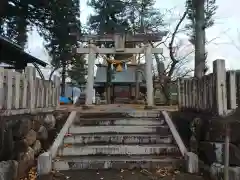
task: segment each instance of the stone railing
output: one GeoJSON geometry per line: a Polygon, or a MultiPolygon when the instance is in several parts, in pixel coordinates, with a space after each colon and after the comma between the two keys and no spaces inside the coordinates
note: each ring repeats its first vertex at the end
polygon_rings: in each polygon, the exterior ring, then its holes
{"type": "Polygon", "coordinates": [[[229,113],[229,111],[236,109],[236,76],[235,71],[226,71],[225,64],[225,60],[215,60],[213,63],[213,73],[204,76],[200,79],[194,78],[180,78],[178,81],[178,100],[180,109],[192,109],[200,111],[206,111],[214,113],[218,115],[225,115],[229,113]]]}
{"type": "Polygon", "coordinates": [[[34,67],[26,67],[24,73],[20,73],[13,70],[5,69],[0,66],[0,108],[1,116],[5,116],[30,113],[46,112],[50,112],[54,110],[59,104],[60,85],[60,81],[59,77],[55,76],[53,81],[43,80],[36,77],[36,72],[34,67]]]}

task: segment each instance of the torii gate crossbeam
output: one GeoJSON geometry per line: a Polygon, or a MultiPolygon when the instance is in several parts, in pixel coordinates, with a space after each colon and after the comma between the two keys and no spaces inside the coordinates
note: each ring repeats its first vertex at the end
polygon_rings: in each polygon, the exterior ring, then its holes
{"type": "Polygon", "coordinates": [[[88,59],[88,74],[86,92],[86,98],[85,105],[87,106],[91,106],[93,102],[93,97],[94,73],[94,69],[96,54],[140,54],[144,53],[145,55],[146,66],[145,68],[146,76],[147,98],[147,106],[151,107],[154,106],[153,87],[152,71],[152,67],[153,63],[152,54],[160,54],[163,52],[162,48],[152,48],[150,44],[145,42],[154,41],[161,41],[161,40],[164,35],[160,36],[161,37],[158,36],[154,38],[154,35],[144,35],[146,36],[141,35],[141,37],[134,37],[116,34],[117,35],[113,36],[108,35],[108,41],[114,42],[115,46],[114,48],[99,48],[94,45],[94,39],[102,42],[106,41],[106,37],[101,37],[103,38],[102,40],[100,36],[95,37],[91,35],[82,38],[83,41],[90,41],[89,46],[86,48],[77,48],[76,53],[85,54],[89,54],[88,59]],[[125,43],[128,42],[137,42],[135,41],[146,43],[144,47],[140,48],[125,48],[125,43]]]}

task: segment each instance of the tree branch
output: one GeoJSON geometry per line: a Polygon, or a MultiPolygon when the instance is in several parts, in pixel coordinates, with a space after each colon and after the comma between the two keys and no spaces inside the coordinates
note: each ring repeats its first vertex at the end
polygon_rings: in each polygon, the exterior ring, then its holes
{"type": "Polygon", "coordinates": [[[175,67],[178,62],[178,60],[174,57],[173,46],[174,41],[179,28],[181,24],[187,15],[188,11],[187,9],[186,9],[178,23],[177,26],[176,26],[172,36],[171,41],[169,44],[169,54],[172,61],[172,63],[169,71],[168,76],[171,77],[174,71],[175,67]]]}

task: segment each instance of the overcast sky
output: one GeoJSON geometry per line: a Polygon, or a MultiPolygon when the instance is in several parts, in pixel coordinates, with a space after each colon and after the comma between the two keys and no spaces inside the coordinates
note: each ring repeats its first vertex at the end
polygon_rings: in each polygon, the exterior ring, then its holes
{"type": "MultiPolygon", "coordinates": [[[[216,21],[215,26],[207,30],[207,40],[213,40],[207,45],[208,57],[208,62],[211,68],[212,61],[216,59],[225,59],[226,63],[227,69],[240,69],[240,25],[239,21],[240,17],[240,10],[239,12],[240,0],[217,0],[218,5],[219,7],[215,16],[216,21]]],[[[185,0],[173,0],[163,1],[157,0],[156,7],[161,9],[163,13],[164,12],[170,9],[174,9],[174,14],[168,14],[168,22],[170,18],[173,26],[176,24],[179,17],[184,11],[184,4],[185,0]]],[[[43,40],[35,31],[30,33],[29,34],[28,47],[27,51],[33,55],[45,61],[49,61],[46,51],[43,46],[43,40]]],[[[89,14],[93,12],[91,8],[86,5],[87,0],[81,0],[81,17],[82,23],[86,23],[89,14]]],[[[183,42],[187,42],[186,36],[181,36],[183,42]]],[[[48,74],[48,70],[44,70],[44,74],[48,74]]],[[[166,54],[167,49],[164,49],[166,54]]],[[[189,65],[192,66],[193,62],[189,65]]]]}

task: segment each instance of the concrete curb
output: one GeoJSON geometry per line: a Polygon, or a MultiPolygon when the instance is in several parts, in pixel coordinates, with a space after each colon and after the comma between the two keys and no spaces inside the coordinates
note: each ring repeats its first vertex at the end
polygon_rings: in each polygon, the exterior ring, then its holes
{"type": "Polygon", "coordinates": [[[72,111],[69,116],[63,127],[58,135],[50,149],[46,152],[39,155],[37,165],[38,176],[46,175],[50,173],[52,170],[52,159],[56,157],[58,149],[61,145],[63,141],[65,135],[68,131],[69,128],[72,124],[76,117],[77,113],[76,111],[72,111]]]}
{"type": "Polygon", "coordinates": [[[185,159],[187,163],[187,169],[188,173],[197,173],[199,172],[198,161],[198,157],[195,153],[191,152],[188,152],[186,147],[181,138],[174,124],[166,111],[162,111],[163,117],[164,115],[165,120],[169,127],[176,142],[176,143],[180,150],[182,155],[185,159]]]}

